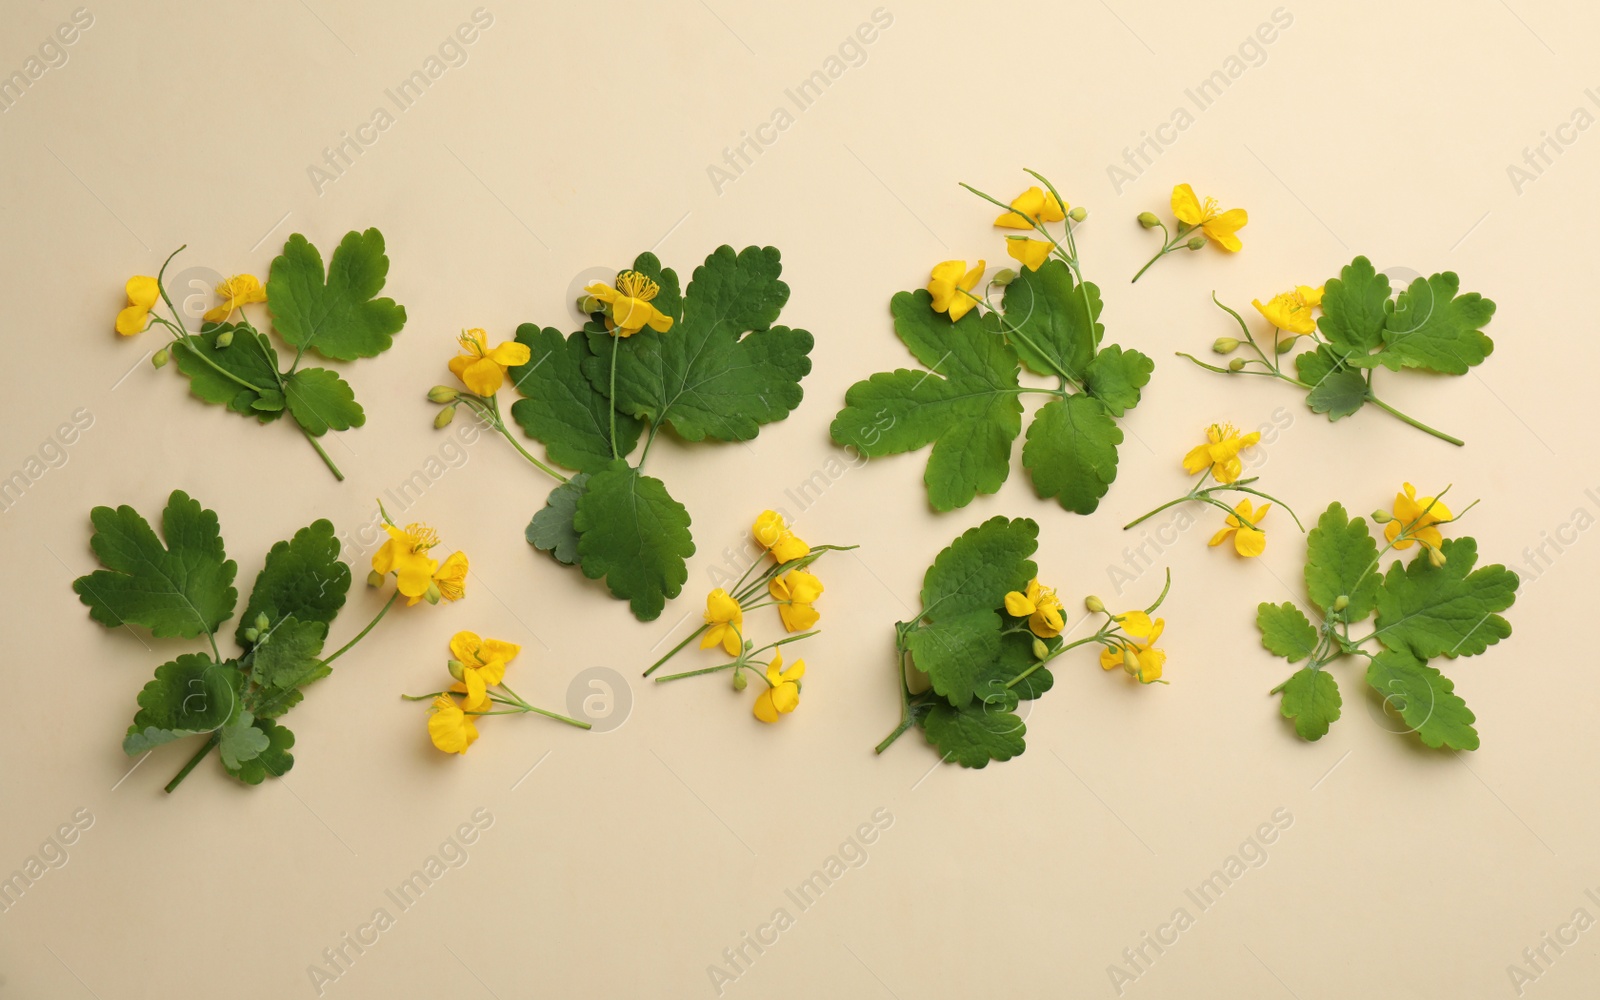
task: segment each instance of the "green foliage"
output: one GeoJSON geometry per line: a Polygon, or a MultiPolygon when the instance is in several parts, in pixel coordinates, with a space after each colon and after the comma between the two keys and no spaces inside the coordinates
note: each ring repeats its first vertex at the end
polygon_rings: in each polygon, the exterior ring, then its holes
{"type": "Polygon", "coordinates": [[[584,494],[590,473],[578,473],[566,482],[558,485],[551,491],[544,506],[533,516],[525,532],[527,542],[542,551],[547,551],[565,566],[578,564],[580,536],[574,524],[579,499],[584,494]]]}
{"type": "Polygon", "coordinates": [[[591,475],[576,505],[572,526],[579,536],[578,553],[583,573],[591,579],[604,579],[615,597],[629,601],[634,615],[643,622],[658,618],[667,599],[676,598],[687,578],[686,559],[695,552],[687,510],[669,495],[662,481],[645,475],[619,458],[605,469],[591,475]]]}
{"type": "Polygon", "coordinates": [[[1282,692],[1281,715],[1294,721],[1296,733],[1306,740],[1318,740],[1340,716],[1341,698],[1329,668],[1345,656],[1358,655],[1368,658],[1366,680],[1385,706],[1428,746],[1468,750],[1479,747],[1474,715],[1429,658],[1477,655],[1511,634],[1511,625],[1499,614],[1515,603],[1518,576],[1501,565],[1479,566],[1476,541],[1469,537],[1445,539],[1439,548],[1440,566],[1421,545],[1408,562],[1397,557],[1384,569],[1383,558],[1393,549],[1380,547],[1364,518],[1349,518],[1341,504],[1333,503],[1309,535],[1305,579],[1310,603],[1321,611],[1317,626],[1295,603],[1260,604],[1256,621],[1265,648],[1292,663],[1309,662],[1274,690],[1282,692]],[[1350,629],[1377,611],[1373,629],[1365,636],[1353,636],[1350,629]]]}
{"type": "Polygon", "coordinates": [[[940,753],[943,759],[971,768],[984,768],[991,760],[1004,762],[1024,752],[1026,727],[1022,720],[1010,711],[978,702],[959,708],[935,702],[922,722],[925,737],[940,753]]]}
{"type": "Polygon", "coordinates": [[[95,620],[108,627],[142,624],[155,636],[193,638],[205,633],[211,652],[183,654],[159,667],[137,697],[138,709],[122,743],[126,753],[133,756],[186,737],[207,736],[202,752],[217,747],[226,771],[247,784],[258,784],[267,774],[280,775],[292,765],[293,733],[271,721],[301,701],[304,686],[332,672],[321,656],[329,626],[343,605],[351,580],[350,568],[338,558],[340,547],[330,522],[320,519],[272,547],[256,580],[236,635],[243,653],[223,660],[215,645],[219,628],[232,614],[238,595],[233,586],[236,565],[225,557],[217,516],[180,491],[171,493],[163,518],[164,546],[148,523],[132,507],[94,508],[92,547],[105,568],[76,579],[73,586],[95,620]]]}
{"type": "Polygon", "coordinates": [[[283,382],[283,397],[293,418],[312,436],[321,436],[330,429],[343,430],[363,425],[365,421],[364,410],[355,400],[353,390],[340,376],[330,370],[318,368],[304,368],[285,375],[283,382]]]}
{"type": "Polygon", "coordinates": [[[1010,472],[1013,443],[1022,431],[1023,393],[1054,395],[1032,418],[1021,455],[1037,494],[1077,513],[1093,513],[1115,478],[1122,433],[1115,420],[1137,405],[1155,365],[1145,354],[1113,345],[1102,347],[1101,296],[1093,282],[1078,283],[1066,262],[1052,258],[1033,272],[1024,268],[1006,288],[1001,312],[970,311],[956,322],[933,310],[931,294],[924,290],[897,293],[890,302],[895,332],[925,369],[878,373],[852,386],[830,430],[835,441],[871,458],[932,447],[925,476],[931,506],[943,512],[967,505],[978,495],[997,493],[1010,472]],[[1060,388],[1040,389],[1021,385],[1021,369],[1057,379],[1060,388]]]}
{"type": "Polygon", "coordinates": [[[283,411],[282,405],[256,405],[278,392],[278,356],[268,337],[245,324],[206,324],[200,333],[187,336],[172,352],[178,371],[189,378],[191,392],[203,401],[223,405],[237,413],[266,422],[279,418],[283,411]],[[216,339],[222,334],[232,334],[232,341],[227,348],[216,348],[216,339]]]}
{"type": "Polygon", "coordinates": [[[521,398],[511,405],[511,415],[527,435],[541,442],[554,463],[585,474],[602,470],[616,457],[626,457],[634,450],[642,431],[643,422],[630,414],[617,414],[615,450],[611,439],[612,407],[607,396],[584,376],[584,364],[593,360],[587,335],[578,332],[565,337],[556,329],[524,324],[517,331],[517,341],[531,349],[529,363],[509,369],[508,373],[521,398]]]}

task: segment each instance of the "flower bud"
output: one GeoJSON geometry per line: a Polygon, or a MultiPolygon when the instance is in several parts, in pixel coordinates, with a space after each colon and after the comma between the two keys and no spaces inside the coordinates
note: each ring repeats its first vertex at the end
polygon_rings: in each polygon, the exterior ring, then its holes
{"type": "Polygon", "coordinates": [[[586,294],[578,298],[576,302],[579,312],[588,315],[603,311],[603,305],[596,297],[586,294]]]}
{"type": "Polygon", "coordinates": [[[1431,546],[1427,548],[1429,564],[1435,568],[1440,568],[1444,566],[1447,560],[1445,554],[1440,550],[1431,546]]]}
{"type": "Polygon", "coordinates": [[[453,420],[456,409],[456,404],[452,404],[444,407],[437,413],[433,423],[434,428],[441,429],[449,425],[453,420]]]}
{"type": "Polygon", "coordinates": [[[458,682],[464,681],[464,664],[456,659],[452,658],[447,660],[447,669],[451,676],[458,682]]]}
{"type": "Polygon", "coordinates": [[[427,398],[432,402],[440,404],[455,402],[459,395],[459,391],[452,387],[444,385],[436,385],[428,391],[427,398]]]}
{"type": "Polygon", "coordinates": [[[271,622],[268,616],[264,612],[260,612],[256,617],[253,623],[255,628],[259,631],[266,631],[270,626],[271,622]]]}
{"type": "Polygon", "coordinates": [[[1087,209],[1080,205],[1072,209],[1068,214],[1073,221],[1081,223],[1087,218],[1087,209]]]}
{"type": "Polygon", "coordinates": [[[1032,646],[1032,652],[1035,659],[1041,661],[1047,659],[1049,655],[1049,649],[1042,639],[1036,637],[1033,641],[1032,646]]]}
{"type": "Polygon", "coordinates": [[[442,598],[442,594],[435,582],[430,581],[429,587],[423,598],[433,605],[437,605],[442,598]]]}
{"type": "Polygon", "coordinates": [[[249,643],[255,643],[259,637],[259,631],[252,627],[246,627],[241,634],[243,639],[249,643]]]}
{"type": "Polygon", "coordinates": [[[1290,352],[1294,347],[1295,339],[1291,339],[1279,342],[1276,347],[1276,353],[1280,355],[1290,352]]]}
{"type": "Polygon", "coordinates": [[[1240,341],[1236,338],[1224,336],[1216,339],[1211,347],[1215,353],[1225,355],[1231,353],[1238,348],[1240,341]]]}
{"type": "Polygon", "coordinates": [[[1158,227],[1161,223],[1158,217],[1149,211],[1141,212],[1137,217],[1137,221],[1143,228],[1150,229],[1158,227]]]}
{"type": "Polygon", "coordinates": [[[164,367],[168,362],[170,355],[167,348],[161,348],[155,352],[151,359],[152,366],[158,369],[164,367]]]}
{"type": "Polygon", "coordinates": [[[753,651],[753,641],[746,639],[743,643],[743,652],[747,654],[753,651]]]}
{"type": "Polygon", "coordinates": [[[1336,612],[1341,612],[1348,608],[1350,601],[1349,596],[1345,594],[1339,594],[1333,603],[1332,610],[1336,612]]]}
{"type": "Polygon", "coordinates": [[[1188,241],[1186,245],[1189,250],[1193,251],[1197,251],[1204,247],[1207,241],[1203,236],[1196,236],[1188,241]]]}
{"type": "Polygon", "coordinates": [[[1105,607],[1102,601],[1098,596],[1092,595],[1088,595],[1084,600],[1084,605],[1089,612],[1098,614],[1105,612],[1105,607]]]}
{"type": "Polygon", "coordinates": [[[997,272],[991,279],[991,283],[998,287],[1003,287],[1009,285],[1017,276],[1017,272],[1009,268],[1005,268],[997,272]]]}
{"type": "Polygon", "coordinates": [[[1370,516],[1373,523],[1384,524],[1389,522],[1394,519],[1391,514],[1385,510],[1380,509],[1372,512],[1370,516]]]}
{"type": "Polygon", "coordinates": [[[1140,672],[1140,664],[1137,656],[1131,648],[1124,647],[1123,654],[1123,667],[1125,671],[1132,676],[1138,677],[1140,672]]]}
{"type": "Polygon", "coordinates": [[[386,575],[380,573],[374,569],[370,571],[367,577],[367,585],[372,588],[382,587],[386,575]]]}
{"type": "Polygon", "coordinates": [[[233,341],[235,332],[231,329],[220,331],[216,336],[214,342],[214,347],[217,349],[227,348],[233,341]]]}
{"type": "Polygon", "coordinates": [[[1242,371],[1245,367],[1245,360],[1241,358],[1236,358],[1231,361],[1227,367],[1230,372],[1237,372],[1242,371]]]}
{"type": "Polygon", "coordinates": [[[735,691],[742,691],[746,689],[748,681],[742,668],[735,668],[732,679],[732,686],[735,691]]]}

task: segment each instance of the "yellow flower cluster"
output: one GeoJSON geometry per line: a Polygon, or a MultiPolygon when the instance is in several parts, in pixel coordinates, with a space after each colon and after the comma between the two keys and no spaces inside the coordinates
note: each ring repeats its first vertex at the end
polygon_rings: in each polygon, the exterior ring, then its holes
{"type": "Polygon", "coordinates": [[[1062,605],[1053,588],[1043,588],[1036,577],[1028,585],[1025,591],[1008,593],[1004,600],[1006,612],[1012,617],[1027,619],[1029,629],[1037,637],[1046,639],[1058,636],[1064,627],[1065,622],[1062,605]]]}
{"type": "MultiPolygon", "coordinates": [[[[162,289],[157,277],[137,275],[128,279],[125,288],[128,304],[118,312],[114,325],[116,333],[123,336],[131,336],[142,332],[150,326],[151,311],[162,296],[162,289]]],[[[266,291],[257,278],[248,274],[239,274],[226,279],[215,286],[216,294],[223,300],[218,305],[206,311],[202,317],[205,322],[214,324],[226,322],[235,311],[248,304],[266,303],[267,299],[266,291]]]]}
{"type": "Polygon", "coordinates": [[[373,571],[368,580],[370,586],[378,586],[393,572],[397,583],[397,595],[406,597],[408,607],[425,599],[435,605],[442,599],[454,602],[463,598],[469,559],[461,551],[454,552],[441,563],[427,554],[439,541],[437,532],[426,524],[414,523],[402,528],[388,521],[385,514],[385,529],[389,538],[372,557],[373,571]]]}
{"type": "Polygon", "coordinates": [[[508,368],[527,364],[531,357],[530,348],[516,341],[505,341],[491,349],[487,344],[487,334],[482,328],[472,328],[462,332],[457,341],[462,352],[448,362],[449,369],[473,394],[487,398],[495,395],[503,384],[508,368]]]}
{"type": "Polygon", "coordinates": [[[520,651],[520,646],[500,640],[481,638],[471,631],[459,631],[450,640],[449,671],[456,681],[448,690],[435,696],[428,721],[428,731],[435,748],[448,753],[463,754],[479,738],[474,717],[490,712],[494,700],[488,689],[502,683],[509,663],[520,651]],[[459,704],[452,694],[464,694],[465,698],[459,704]]]}
{"type": "Polygon", "coordinates": [[[1112,640],[1114,648],[1107,646],[1100,651],[1101,668],[1108,671],[1120,666],[1130,675],[1143,684],[1151,684],[1161,679],[1167,654],[1155,645],[1164,631],[1164,619],[1151,619],[1145,611],[1133,610],[1113,617],[1124,634],[1112,640]]]}
{"type": "MultiPolygon", "coordinates": [[[[969,270],[964,260],[951,260],[935,265],[928,286],[934,310],[947,314],[952,321],[958,321],[981,300],[973,291],[983,278],[987,267],[985,259],[969,270]]],[[[1087,216],[1083,208],[1073,209],[1039,186],[1032,186],[1011,201],[1008,209],[993,221],[996,228],[1043,232],[1043,223],[1083,220],[1087,216]]],[[[1036,270],[1061,248],[1053,238],[1041,239],[1007,235],[1006,240],[1007,254],[1029,271],[1036,270]]]]}
{"type": "Polygon", "coordinates": [[[605,311],[608,328],[617,336],[625,338],[633,336],[647,326],[657,332],[664,333],[671,329],[674,321],[651,303],[659,293],[659,284],[640,272],[629,270],[620,273],[612,286],[595,282],[584,289],[600,308],[585,311],[605,311]]]}
{"type": "Polygon", "coordinates": [[[1206,431],[1206,443],[1196,446],[1187,453],[1183,460],[1184,471],[1192,475],[1208,470],[1218,483],[1227,484],[1235,482],[1242,472],[1242,462],[1238,456],[1241,451],[1258,443],[1260,439],[1260,433],[1241,434],[1232,424],[1211,424],[1206,431]]]}

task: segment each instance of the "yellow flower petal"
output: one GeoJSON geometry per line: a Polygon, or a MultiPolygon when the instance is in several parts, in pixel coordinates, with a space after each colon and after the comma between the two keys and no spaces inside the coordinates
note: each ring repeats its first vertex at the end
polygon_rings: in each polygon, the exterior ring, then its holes
{"type": "Polygon", "coordinates": [[[1029,270],[1036,270],[1049,258],[1053,248],[1051,244],[1043,241],[1017,237],[1007,237],[1006,241],[1008,254],[1029,270]]]}
{"type": "Polygon", "coordinates": [[[769,724],[776,723],[779,717],[779,713],[773,702],[772,690],[768,689],[759,694],[753,707],[753,713],[758,720],[769,724]]]}
{"type": "Polygon", "coordinates": [[[149,311],[146,307],[138,305],[130,305],[119,311],[115,323],[115,331],[122,336],[130,336],[140,333],[147,327],[149,311]]]}
{"type": "Polygon", "coordinates": [[[457,375],[472,393],[485,397],[495,395],[503,383],[505,374],[505,369],[488,356],[470,360],[457,375]]]}
{"type": "Polygon", "coordinates": [[[1266,542],[1266,534],[1261,531],[1242,527],[1237,530],[1235,538],[1235,546],[1237,554],[1247,557],[1256,557],[1263,553],[1266,542]]]}
{"type": "Polygon", "coordinates": [[[1035,609],[1034,603],[1024,593],[1014,591],[1006,594],[1004,602],[1007,613],[1012,617],[1021,618],[1032,614],[1035,609]]]}
{"type": "Polygon", "coordinates": [[[432,704],[432,713],[428,720],[428,732],[433,743],[439,750],[449,753],[463,754],[478,739],[478,733],[472,717],[465,714],[453,699],[447,695],[439,695],[432,704]]]}
{"type": "Polygon", "coordinates": [[[1180,222],[1190,226],[1200,225],[1202,218],[1202,213],[1199,201],[1190,185],[1184,182],[1174,187],[1171,198],[1171,209],[1173,214],[1180,222]]]}

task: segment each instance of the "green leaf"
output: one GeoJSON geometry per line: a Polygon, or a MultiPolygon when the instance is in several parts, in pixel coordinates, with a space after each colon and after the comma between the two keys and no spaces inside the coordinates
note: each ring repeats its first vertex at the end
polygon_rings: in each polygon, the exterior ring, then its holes
{"type": "Polygon", "coordinates": [[[292,768],[295,759],[289,751],[295,744],[295,736],[290,730],[267,719],[257,717],[251,724],[264,735],[267,742],[257,755],[240,763],[238,767],[228,767],[228,772],[235,778],[248,785],[259,785],[268,774],[278,778],[292,768]]]}
{"type": "Polygon", "coordinates": [[[278,392],[278,357],[267,336],[245,325],[225,324],[220,326],[207,324],[200,333],[181,338],[170,350],[179,372],[188,377],[192,394],[207,402],[224,405],[234,412],[268,422],[280,416],[277,410],[263,410],[255,406],[264,396],[278,392]],[[233,342],[226,348],[215,348],[216,337],[225,332],[233,333],[233,342]],[[241,382],[248,383],[255,389],[245,387],[241,382]]]}
{"type": "Polygon", "coordinates": [[[983,768],[991,760],[1004,762],[1024,752],[1026,727],[1022,720],[1011,712],[976,702],[959,709],[936,701],[922,721],[925,736],[939,751],[944,759],[971,768],[983,768]]]}
{"type": "Polygon", "coordinates": [[[666,600],[677,596],[687,578],[686,559],[695,552],[687,510],[669,495],[662,481],[643,475],[620,458],[602,471],[591,474],[574,516],[574,525],[580,536],[578,550],[584,575],[592,579],[604,578],[614,597],[629,600],[634,614],[641,621],[651,621],[660,615],[666,600]]]}
{"type": "Polygon", "coordinates": [[[251,663],[251,677],[262,687],[272,689],[298,686],[316,672],[314,665],[322,650],[328,627],[321,621],[301,621],[291,615],[273,624],[257,641],[251,663]]]}
{"type": "Polygon", "coordinates": [[[335,371],[319,368],[302,368],[287,376],[284,382],[284,390],[287,407],[294,419],[313,436],[321,436],[330,429],[343,430],[363,425],[365,421],[363,408],[356,402],[351,388],[335,371]]]}
{"type": "Polygon", "coordinates": [[[1365,619],[1373,610],[1380,585],[1380,576],[1376,571],[1378,549],[1364,518],[1350,519],[1341,504],[1335,502],[1328,507],[1308,536],[1305,580],[1309,598],[1325,614],[1329,613],[1338,597],[1346,596],[1349,602],[1343,614],[1344,620],[1353,623],[1365,619]]]}
{"type": "Polygon", "coordinates": [[[171,493],[162,519],[165,546],[142,516],[130,506],[94,508],[90,517],[95,530],[90,545],[104,568],[74,580],[73,588],[94,619],[110,628],[132,623],[147,627],[153,636],[191,638],[214,631],[231,615],[238,596],[233,584],[237,566],[226,557],[216,515],[179,490],[171,493]]]}
{"type": "Polygon", "coordinates": [[[1040,497],[1057,499],[1063,508],[1079,514],[1092,514],[1116,477],[1118,449],[1124,435],[1099,399],[1080,394],[1053,400],[1040,408],[1029,428],[1022,453],[1023,464],[1030,470],[1035,490],[1040,497]]]}
{"type": "Polygon", "coordinates": [[[1469,537],[1444,541],[1439,549],[1447,560],[1442,567],[1431,566],[1425,550],[1419,550],[1409,565],[1391,564],[1377,598],[1378,616],[1375,637],[1390,650],[1408,650],[1423,660],[1442,655],[1450,657],[1478,654],[1511,634],[1511,625],[1496,612],[1507,610],[1514,603],[1519,582],[1517,574],[1498,564],[1475,569],[1477,549],[1475,540],[1469,537]]]}
{"type": "Polygon", "coordinates": [[[1154,366],[1153,360],[1136,350],[1125,350],[1116,345],[1110,345],[1097,353],[1084,372],[1086,391],[1093,397],[1100,400],[1113,416],[1120,417],[1140,403],[1141,389],[1149,382],[1154,366]]]}
{"type": "Polygon", "coordinates": [[[137,697],[139,708],[123,741],[123,750],[132,757],[157,746],[189,736],[217,731],[240,711],[240,692],[244,678],[234,661],[216,663],[208,655],[191,653],[159,666],[137,697]]]}
{"type": "MultiPolygon", "coordinates": [[[[1016,684],[1008,686],[1010,682],[1035,666],[1037,661],[1033,654],[1033,635],[1019,632],[1002,635],[1000,654],[981,670],[974,686],[975,696],[992,707],[1013,710],[1021,700],[1031,700],[1039,697],[1053,686],[1053,675],[1047,666],[1040,665],[1016,684]]],[[[1064,642],[1059,636],[1051,639],[1040,640],[1052,651],[1059,648],[1064,642]]]]}
{"type": "Polygon", "coordinates": [[[922,625],[906,633],[906,642],[916,667],[928,675],[934,691],[947,699],[953,706],[960,707],[972,701],[977,680],[981,673],[1000,656],[1002,650],[1000,633],[1002,622],[998,612],[991,608],[970,610],[959,614],[944,614],[936,621],[922,625]]]}
{"type": "Polygon", "coordinates": [[[276,678],[279,686],[271,688],[257,688],[247,693],[246,698],[247,707],[254,713],[258,724],[263,721],[280,717],[303,700],[303,689],[306,685],[330,675],[333,669],[320,659],[302,660],[294,671],[279,671],[276,678]]]}
{"type": "Polygon", "coordinates": [[[1434,748],[1445,746],[1459,750],[1476,750],[1479,746],[1479,736],[1472,724],[1476,717],[1453,689],[1453,683],[1436,669],[1420,661],[1405,651],[1385,650],[1374,657],[1369,664],[1367,679],[1370,686],[1381,695],[1386,706],[1394,709],[1427,746],[1434,748]]]}
{"type": "Polygon", "coordinates": [[[1479,330],[1494,316],[1495,304],[1476,293],[1457,295],[1460,283],[1457,274],[1447,271],[1424,279],[1418,278],[1398,296],[1384,329],[1385,363],[1393,370],[1402,366],[1459,375],[1483,361],[1493,351],[1493,341],[1479,330]]]}
{"type": "Polygon", "coordinates": [[[611,435],[612,407],[609,398],[596,388],[584,374],[584,363],[593,357],[585,333],[574,333],[564,338],[558,330],[525,324],[518,327],[516,340],[530,348],[530,362],[507,371],[521,398],[511,405],[510,414],[529,436],[541,442],[553,463],[584,473],[601,470],[617,457],[627,457],[637,444],[643,423],[628,413],[616,413],[617,444],[613,455],[611,435]]]}
{"type": "Polygon", "coordinates": [[[291,616],[302,622],[331,623],[344,604],[351,581],[351,568],[339,558],[341,546],[330,521],[321,518],[296,532],[291,539],[277,542],[269,551],[262,569],[256,578],[248,603],[236,630],[236,640],[248,650],[250,643],[244,636],[244,629],[253,627],[257,615],[266,614],[270,624],[291,616]]]}
{"type": "Polygon", "coordinates": [[[1324,337],[1342,354],[1368,354],[1382,343],[1385,326],[1392,311],[1391,288],[1387,275],[1377,273],[1367,257],[1359,256],[1341,270],[1339,277],[1326,282],[1318,326],[1324,337]]]}
{"type": "Polygon", "coordinates": [[[1307,396],[1307,403],[1314,412],[1327,414],[1331,422],[1353,414],[1360,409],[1369,398],[1369,387],[1364,377],[1357,371],[1345,368],[1329,372],[1313,385],[1307,396]]]}
{"type": "Polygon", "coordinates": [[[590,474],[585,472],[574,475],[565,483],[557,485],[548,496],[545,506],[534,515],[525,531],[525,539],[538,550],[550,552],[556,560],[566,565],[575,565],[579,560],[579,534],[574,524],[578,503],[585,491],[590,474]]]}
{"type": "Polygon", "coordinates": [[[1303,740],[1314,741],[1326,735],[1332,723],[1340,717],[1342,701],[1335,679],[1325,670],[1314,670],[1308,667],[1298,671],[1287,681],[1282,693],[1280,712],[1284,718],[1293,720],[1296,732],[1303,740]]]}
{"type": "Polygon", "coordinates": [[[256,727],[254,718],[250,712],[242,711],[220,730],[219,750],[224,767],[231,773],[236,773],[245,762],[253,760],[270,747],[270,741],[267,733],[256,727]]]}
{"type": "Polygon", "coordinates": [[[1030,519],[1009,519],[997,516],[965,532],[941,552],[925,574],[921,595],[924,608],[919,620],[930,622],[980,611],[994,611],[1003,605],[1005,593],[1024,590],[1038,570],[1030,558],[1037,547],[1038,525],[1030,519]]]}
{"type": "Polygon", "coordinates": [[[1263,646],[1275,654],[1284,657],[1291,663],[1304,659],[1314,652],[1318,644],[1318,632],[1303,612],[1290,601],[1278,605],[1263,603],[1258,606],[1257,626],[1261,633],[1263,646]]]}
{"type": "Polygon", "coordinates": [[[1017,356],[971,311],[954,324],[933,309],[928,291],[898,292],[890,303],[896,333],[928,371],[900,370],[878,374],[849,388],[845,407],[831,424],[834,441],[869,457],[903,453],[933,445],[925,475],[931,505],[942,512],[965,506],[977,495],[996,493],[1010,472],[1012,443],[1020,432],[1022,407],[1019,392],[1017,356]]]}
{"type": "Polygon", "coordinates": [[[293,234],[271,266],[266,289],[274,327],[288,344],[337,360],[372,357],[388,349],[407,318],[404,308],[388,298],[375,298],[384,286],[389,266],[383,235],[375,227],[361,233],[350,231],[331,256],[325,277],[321,255],[301,234],[293,234]]]}
{"type": "MultiPolygon", "coordinates": [[[[620,412],[670,427],[685,440],[743,441],[756,437],[761,425],[785,418],[802,401],[801,379],[810,372],[813,337],[806,331],[771,325],[789,296],[788,286],[777,279],[782,270],[777,249],[748,247],[736,255],[730,246],[722,246],[697,268],[684,297],[682,319],[664,334],[647,329],[629,338],[615,339],[604,333],[590,333],[593,356],[583,365],[591,383],[602,391],[610,390],[611,352],[616,352],[615,404],[620,412]]],[[[634,269],[649,272],[638,264],[649,264],[643,255],[634,269]]]]}
{"type": "Polygon", "coordinates": [[[1074,379],[1081,378],[1093,359],[1105,327],[1097,321],[1102,309],[1099,289],[1092,283],[1085,283],[1080,290],[1064,261],[1051,259],[1032,272],[1023,267],[1006,289],[1002,303],[1007,337],[1024,365],[1037,374],[1046,375],[1064,374],[1074,379]]]}

